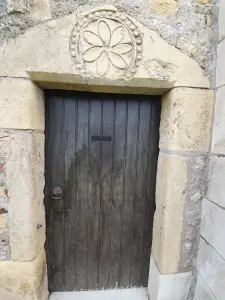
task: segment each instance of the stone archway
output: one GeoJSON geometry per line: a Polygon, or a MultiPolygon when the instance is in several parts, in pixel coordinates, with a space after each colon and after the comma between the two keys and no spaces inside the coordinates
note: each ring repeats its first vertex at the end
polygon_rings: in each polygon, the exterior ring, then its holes
{"type": "Polygon", "coordinates": [[[0,262],[0,296],[9,299],[47,299],[48,292],[46,282],[46,267],[44,246],[45,238],[45,221],[43,199],[44,175],[44,98],[42,89],[54,88],[98,92],[149,94],[163,94],[160,134],[160,148],[156,192],[156,211],[154,221],[154,232],[148,292],[151,300],[176,300],[187,299],[191,284],[191,280],[198,240],[198,229],[200,217],[202,195],[204,188],[203,178],[206,155],[209,149],[209,139],[212,111],[213,93],[209,89],[209,81],[198,64],[188,56],[166,42],[157,34],[110,5],[78,15],[73,14],[56,20],[49,21],[30,29],[26,33],[3,45],[1,49],[0,76],[1,101],[0,128],[1,171],[5,179],[5,199],[8,215],[8,226],[4,227],[6,238],[7,258],[0,262]],[[115,45],[121,44],[119,56],[109,67],[96,69],[95,60],[102,55],[87,51],[91,48],[103,46],[96,37],[100,29],[103,32],[100,37],[104,43],[104,55],[101,59],[106,61],[112,46],[108,47],[109,39],[117,29],[115,45]],[[84,31],[89,32],[89,37],[85,36],[84,31]]]}

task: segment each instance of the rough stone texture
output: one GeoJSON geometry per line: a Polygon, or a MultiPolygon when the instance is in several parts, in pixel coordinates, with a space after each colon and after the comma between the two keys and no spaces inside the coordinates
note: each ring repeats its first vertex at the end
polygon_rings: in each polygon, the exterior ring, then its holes
{"type": "Polygon", "coordinates": [[[175,273],[179,270],[180,254],[180,248],[183,219],[185,196],[185,191],[188,179],[187,176],[187,165],[184,157],[164,154],[159,154],[157,178],[156,193],[156,210],[154,218],[153,236],[152,255],[156,263],[161,274],[166,274],[175,273]]]}
{"type": "Polygon", "coordinates": [[[8,222],[9,216],[9,206],[8,189],[6,185],[6,162],[8,158],[10,152],[9,141],[10,143],[9,135],[6,133],[0,131],[0,261],[2,260],[6,260],[10,259],[9,234],[8,222]]]}
{"type": "Polygon", "coordinates": [[[38,255],[33,261],[27,262],[16,262],[12,261],[6,262],[0,262],[0,299],[15,300],[47,300],[48,293],[46,289],[41,291],[40,286],[44,287],[43,283],[46,279],[46,264],[45,251],[41,250],[38,255]]]}
{"type": "Polygon", "coordinates": [[[225,2],[224,0],[220,0],[219,11],[218,27],[219,29],[219,40],[223,40],[221,39],[225,38],[225,25],[224,27],[225,21],[225,2]]]}
{"type": "Polygon", "coordinates": [[[21,13],[25,13],[26,11],[26,1],[24,0],[7,0],[7,12],[8,14],[21,13]]]}
{"type": "Polygon", "coordinates": [[[216,299],[212,292],[209,288],[205,282],[201,277],[199,274],[197,280],[197,285],[196,292],[194,300],[216,300],[216,299]]]}
{"type": "Polygon", "coordinates": [[[0,79],[0,88],[1,92],[0,97],[0,104],[1,108],[0,113],[0,128],[32,129],[37,129],[44,130],[44,110],[43,91],[41,90],[28,80],[18,79],[0,79]]]}
{"type": "MultiPolygon", "coordinates": [[[[68,84],[74,84],[76,81],[76,89],[80,89],[82,85],[84,90],[104,92],[104,88],[109,92],[118,92],[129,93],[129,86],[136,90],[136,93],[152,93],[153,89],[158,89],[158,93],[162,93],[167,89],[178,86],[209,87],[209,81],[197,63],[179,50],[165,42],[159,35],[133,20],[134,24],[138,27],[142,35],[143,56],[138,71],[134,75],[132,80],[127,80],[123,77],[115,79],[106,76],[102,77],[92,77],[90,74],[85,76],[85,67],[80,70],[80,65],[72,62],[71,57],[72,51],[68,51],[71,32],[74,25],[82,16],[77,17],[74,13],[73,15],[54,21],[48,21],[37,27],[28,30],[25,35],[20,36],[16,39],[4,44],[0,50],[2,60],[0,62],[0,76],[30,77],[35,81],[41,83],[46,82],[55,83],[55,88],[58,88],[60,83],[65,83],[64,88],[68,88],[68,84]],[[34,51],[34,49],[39,49],[39,51],[34,51]],[[113,90],[109,89],[113,86],[113,90]]],[[[101,8],[107,10],[107,9],[116,10],[113,6],[105,6],[101,8]]],[[[102,69],[105,64],[100,64],[102,69]]]]}
{"type": "Polygon", "coordinates": [[[224,132],[225,124],[225,86],[223,86],[216,91],[216,101],[214,117],[213,131],[212,140],[212,144],[211,151],[215,153],[221,154],[225,154],[225,130],[224,132]]]}
{"type": "Polygon", "coordinates": [[[210,289],[214,295],[217,300],[224,300],[224,289],[225,267],[225,260],[207,243],[202,239],[201,239],[200,243],[198,259],[198,265],[197,263],[198,271],[199,273],[210,289]]]}
{"type": "Polygon", "coordinates": [[[213,97],[213,91],[196,89],[180,88],[176,88],[163,96],[160,132],[160,148],[164,149],[194,151],[208,151],[209,149],[210,131],[212,115],[213,97]]]}
{"type": "Polygon", "coordinates": [[[2,261],[11,259],[10,258],[10,253],[9,242],[9,238],[8,229],[0,229],[0,264],[1,262],[2,261]]]}
{"type": "Polygon", "coordinates": [[[156,13],[158,14],[169,15],[176,15],[177,11],[178,13],[179,6],[178,2],[175,0],[152,0],[151,3],[151,10],[156,13]]]}
{"type": "Polygon", "coordinates": [[[6,0],[0,0],[0,17],[1,15],[6,13],[7,9],[6,6],[7,8],[6,0]]]}
{"type": "Polygon", "coordinates": [[[45,218],[43,200],[44,176],[44,137],[43,133],[25,132],[17,132],[10,134],[11,140],[10,146],[11,152],[6,164],[6,174],[8,190],[8,195],[10,203],[9,208],[10,239],[11,257],[13,260],[20,261],[28,261],[35,258],[44,244],[45,240],[45,218]]]}
{"type": "Polygon", "coordinates": [[[198,251],[200,230],[202,198],[205,192],[205,184],[207,160],[205,156],[198,157],[186,157],[188,180],[187,185],[185,191],[185,199],[183,221],[183,225],[181,243],[181,251],[180,256],[179,271],[185,271],[192,270],[195,265],[198,251]]]}
{"type": "Polygon", "coordinates": [[[225,65],[225,54],[224,56],[225,50],[225,40],[224,40],[220,42],[218,46],[217,61],[216,78],[216,85],[217,87],[221,87],[221,86],[225,85],[225,71],[224,73],[225,65]]]}
{"type": "Polygon", "coordinates": [[[149,280],[148,287],[149,295],[149,299],[154,300],[164,300],[168,299],[175,300],[182,300],[187,299],[188,293],[190,288],[191,276],[191,272],[175,274],[162,275],[159,271],[153,258],[151,256],[150,265],[149,280]]]}
{"type": "Polygon", "coordinates": [[[221,209],[220,207],[209,201],[205,199],[203,202],[202,216],[201,229],[201,234],[204,238],[206,240],[214,247],[221,256],[225,259],[225,245],[224,240],[225,224],[224,219],[225,221],[225,209],[221,209]]]}
{"type": "Polygon", "coordinates": [[[206,196],[206,198],[212,201],[225,209],[225,186],[223,183],[223,178],[225,178],[225,158],[223,157],[210,157],[209,165],[208,170],[209,168],[208,182],[206,196]],[[222,179],[222,183],[221,185],[221,181],[222,179]]]}

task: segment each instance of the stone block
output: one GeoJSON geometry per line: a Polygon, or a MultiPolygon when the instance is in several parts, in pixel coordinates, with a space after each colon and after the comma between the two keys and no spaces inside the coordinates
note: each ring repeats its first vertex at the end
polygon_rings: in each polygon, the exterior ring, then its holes
{"type": "Polygon", "coordinates": [[[224,85],[225,85],[225,54],[224,56],[225,50],[225,40],[223,40],[219,43],[218,47],[217,56],[217,61],[216,78],[216,85],[218,88],[224,85]]]}
{"type": "Polygon", "coordinates": [[[191,272],[175,274],[162,275],[159,271],[155,262],[153,258],[151,258],[150,263],[149,281],[148,285],[149,299],[154,300],[182,300],[187,299],[190,288],[191,282],[191,272]]]}
{"type": "Polygon", "coordinates": [[[202,276],[198,275],[197,280],[197,282],[195,296],[194,300],[217,300],[213,294],[212,292],[204,281],[201,277],[202,276]]]}
{"type": "Polygon", "coordinates": [[[223,157],[216,157],[212,156],[214,157],[210,157],[209,164],[208,186],[207,187],[206,197],[210,200],[225,208],[225,186],[223,180],[224,177],[225,179],[225,158],[223,157]]]}
{"type": "Polygon", "coordinates": [[[225,36],[225,2],[224,0],[220,0],[219,9],[219,17],[218,22],[219,36],[219,40],[222,40],[225,36]]]}
{"type": "Polygon", "coordinates": [[[9,212],[10,240],[11,254],[13,260],[20,261],[27,261],[35,258],[44,244],[45,240],[45,217],[43,200],[44,178],[44,135],[40,133],[28,132],[17,132],[12,134],[11,153],[6,164],[6,173],[9,201],[10,199],[9,212]]]}
{"type": "Polygon", "coordinates": [[[213,101],[213,91],[188,88],[178,88],[172,90],[163,96],[162,107],[160,131],[160,149],[164,149],[188,151],[209,151],[210,132],[212,115],[213,101]]]}
{"type": "Polygon", "coordinates": [[[202,213],[201,230],[201,234],[216,250],[225,260],[225,244],[224,240],[225,224],[224,219],[225,221],[225,209],[220,208],[220,207],[206,199],[203,202],[202,213]]]}
{"type": "Polygon", "coordinates": [[[36,86],[30,81],[25,79],[0,79],[0,88],[1,92],[0,99],[0,104],[1,108],[0,113],[0,128],[31,129],[35,129],[44,130],[44,106],[43,91],[36,86]]]}
{"type": "Polygon", "coordinates": [[[179,6],[178,1],[174,0],[151,0],[151,8],[154,13],[166,15],[175,15],[178,11],[179,6]]]}
{"type": "Polygon", "coordinates": [[[207,243],[202,239],[200,241],[198,257],[197,266],[198,271],[200,275],[208,286],[214,295],[217,300],[224,300],[225,290],[224,277],[225,279],[225,261],[212,247],[212,246],[207,243]]]}
{"type": "Polygon", "coordinates": [[[183,219],[185,196],[185,192],[188,179],[187,176],[187,165],[184,157],[164,154],[159,155],[157,176],[156,195],[156,210],[154,218],[152,253],[160,272],[164,274],[176,273],[179,268],[180,254],[181,236],[183,224],[183,219]]]}
{"type": "MultiPolygon", "coordinates": [[[[225,86],[219,88],[216,93],[216,100],[214,118],[213,130],[212,139],[212,146],[211,151],[215,153],[221,154],[225,154],[225,130],[224,132],[225,124],[225,86]]],[[[225,69],[224,72],[225,74],[225,69]]]]}
{"type": "Polygon", "coordinates": [[[33,261],[27,262],[16,262],[14,261],[0,262],[0,299],[15,300],[47,300],[48,291],[47,290],[44,283],[46,276],[46,264],[45,251],[41,250],[37,257],[33,261]],[[45,290],[40,290],[45,288],[45,290]]]}

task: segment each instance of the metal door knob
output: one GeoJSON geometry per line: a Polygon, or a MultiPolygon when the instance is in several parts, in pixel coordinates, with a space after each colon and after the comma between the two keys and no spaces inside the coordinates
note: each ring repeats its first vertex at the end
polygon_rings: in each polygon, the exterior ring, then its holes
{"type": "Polygon", "coordinates": [[[64,195],[63,194],[62,188],[60,187],[55,187],[53,190],[51,197],[51,198],[55,200],[59,200],[63,198],[64,195]]]}

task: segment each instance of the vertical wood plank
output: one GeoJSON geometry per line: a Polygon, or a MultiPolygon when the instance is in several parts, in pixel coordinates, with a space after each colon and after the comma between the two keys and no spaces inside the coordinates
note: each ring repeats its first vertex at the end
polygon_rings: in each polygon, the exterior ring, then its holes
{"type": "MultiPolygon", "coordinates": [[[[112,202],[112,160],[113,156],[112,149],[113,140],[109,141],[105,141],[101,142],[102,151],[101,152],[101,181],[100,185],[101,191],[101,201],[100,224],[100,240],[99,263],[99,289],[101,289],[109,286],[109,281],[111,270],[110,271],[111,249],[111,232],[112,210],[113,203],[112,202]]],[[[102,137],[109,137],[113,138],[113,127],[114,107],[114,103],[111,99],[110,95],[106,101],[102,100],[102,137]]]]}
{"type": "Polygon", "coordinates": [[[152,234],[153,220],[155,208],[155,191],[156,177],[158,154],[159,132],[160,114],[161,104],[157,97],[151,97],[152,101],[151,102],[150,130],[150,143],[148,157],[148,172],[146,186],[146,194],[145,219],[143,231],[144,236],[143,237],[143,251],[142,274],[142,278],[141,282],[143,286],[147,286],[148,282],[149,266],[150,260],[149,262],[149,257],[151,252],[152,234]]]}
{"type": "MultiPolygon", "coordinates": [[[[59,187],[63,188],[64,183],[63,180],[63,152],[64,154],[63,145],[63,141],[62,137],[63,133],[63,103],[60,97],[54,96],[54,104],[51,108],[50,123],[51,121],[50,133],[52,146],[51,149],[52,154],[51,159],[51,193],[55,187],[59,187]]],[[[64,278],[63,274],[64,266],[64,237],[63,214],[63,200],[56,200],[50,199],[53,211],[52,227],[53,243],[53,254],[54,258],[53,269],[53,279],[52,277],[53,285],[55,290],[60,291],[64,290],[64,278]]]]}
{"type": "Polygon", "coordinates": [[[115,101],[118,100],[118,96],[114,96],[115,115],[114,120],[114,132],[113,159],[113,181],[112,185],[113,191],[113,205],[112,216],[111,241],[111,250],[110,273],[110,278],[109,287],[111,288],[120,287],[121,258],[122,242],[122,206],[123,202],[124,180],[125,153],[126,135],[126,100],[125,102],[121,96],[119,101],[115,101]]]}
{"type": "Polygon", "coordinates": [[[88,99],[86,94],[82,94],[82,96],[78,95],[77,114],[77,132],[76,155],[76,180],[75,182],[76,194],[75,217],[76,215],[75,229],[76,233],[75,234],[76,238],[75,245],[75,288],[79,290],[80,289],[86,289],[87,287],[86,279],[87,273],[87,246],[86,223],[88,191],[88,178],[89,166],[88,151],[89,131],[89,127],[88,112],[89,104],[88,99]]]}
{"type": "Polygon", "coordinates": [[[64,180],[65,184],[64,193],[64,224],[65,228],[64,243],[64,249],[65,253],[64,258],[64,276],[65,290],[73,290],[75,286],[75,253],[76,249],[75,238],[75,230],[74,226],[75,222],[75,211],[76,213],[75,200],[76,185],[75,182],[75,167],[76,145],[76,120],[75,116],[77,115],[77,102],[75,96],[71,94],[64,98],[63,96],[64,106],[64,145],[65,149],[64,154],[64,161],[65,165],[64,180]]]}
{"type": "Polygon", "coordinates": [[[145,264],[148,264],[148,260],[146,263],[146,258],[147,257],[143,258],[143,238],[144,236],[143,231],[145,216],[145,210],[146,202],[148,202],[152,199],[146,199],[146,192],[148,161],[149,146],[150,138],[150,122],[151,102],[142,100],[140,104],[140,117],[138,139],[138,146],[136,168],[136,183],[135,206],[134,216],[133,231],[133,255],[132,264],[131,281],[131,285],[135,286],[136,285],[140,286],[143,284],[141,279],[142,273],[142,265],[143,259],[145,264]]]}
{"type": "MultiPolygon", "coordinates": [[[[87,220],[86,218],[87,226],[88,255],[87,262],[87,285],[89,289],[97,289],[99,282],[99,257],[100,237],[99,233],[100,229],[100,191],[101,169],[101,145],[99,142],[91,141],[90,144],[90,149],[89,153],[90,157],[90,168],[89,172],[90,176],[89,181],[89,194],[87,214],[87,220]]],[[[101,136],[101,101],[99,100],[98,95],[94,95],[92,99],[91,105],[90,120],[90,136],[101,136]]]]}
{"type": "Polygon", "coordinates": [[[135,196],[136,182],[136,170],[135,165],[137,153],[138,117],[138,103],[135,101],[128,101],[127,106],[127,131],[126,138],[127,140],[125,169],[124,196],[123,211],[122,234],[122,243],[121,270],[120,281],[121,287],[126,287],[130,286],[130,278],[132,269],[131,260],[132,255],[133,251],[133,233],[134,207],[135,196]]]}

